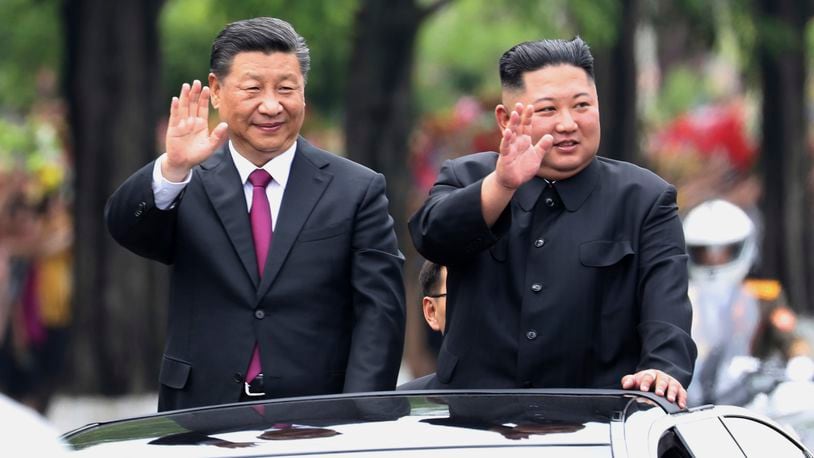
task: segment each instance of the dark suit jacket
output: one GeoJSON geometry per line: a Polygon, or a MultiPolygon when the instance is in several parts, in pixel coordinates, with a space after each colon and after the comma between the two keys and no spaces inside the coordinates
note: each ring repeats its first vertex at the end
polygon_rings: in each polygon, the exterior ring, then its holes
{"type": "Polygon", "coordinates": [[[304,395],[394,389],[401,358],[404,332],[403,258],[398,247],[388,207],[383,176],[353,162],[318,149],[299,138],[263,278],[258,278],[250,224],[243,188],[226,145],[194,170],[192,179],[170,211],[155,208],[152,187],[152,162],[130,177],[110,198],[105,212],[109,229],[116,241],[135,253],[173,266],[167,340],[160,372],[159,410],[237,401],[255,341],[259,344],[266,391],[275,396],[304,395]]]}
{"type": "Polygon", "coordinates": [[[691,309],[687,296],[687,265],[682,227],[677,212],[675,189],[652,173],[634,165],[598,157],[578,175],[549,187],[538,177],[520,187],[505,211],[491,229],[484,223],[480,204],[481,180],[496,168],[497,153],[480,153],[446,162],[426,202],[411,219],[409,226],[415,247],[425,258],[448,267],[446,331],[438,362],[437,381],[451,388],[572,387],[620,387],[621,376],[651,367],[666,371],[688,386],[697,349],[690,337],[691,309]]]}

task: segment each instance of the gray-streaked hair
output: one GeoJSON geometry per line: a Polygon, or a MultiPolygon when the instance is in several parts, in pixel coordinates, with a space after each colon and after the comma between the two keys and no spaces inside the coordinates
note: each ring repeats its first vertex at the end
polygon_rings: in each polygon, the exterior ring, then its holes
{"type": "Polygon", "coordinates": [[[524,89],[523,74],[548,66],[565,64],[581,68],[586,72],[590,79],[594,80],[594,59],[587,44],[578,36],[569,41],[557,39],[552,39],[524,42],[514,46],[503,54],[499,62],[499,70],[502,87],[509,89],[524,89]]]}
{"type": "Polygon", "coordinates": [[[286,21],[271,17],[259,17],[230,23],[219,33],[212,45],[210,59],[210,71],[220,79],[225,78],[228,74],[235,55],[241,52],[259,51],[266,53],[279,52],[292,53],[296,55],[303,78],[307,82],[307,75],[310,68],[310,56],[309,49],[304,38],[298,34],[292,26],[286,21]]]}

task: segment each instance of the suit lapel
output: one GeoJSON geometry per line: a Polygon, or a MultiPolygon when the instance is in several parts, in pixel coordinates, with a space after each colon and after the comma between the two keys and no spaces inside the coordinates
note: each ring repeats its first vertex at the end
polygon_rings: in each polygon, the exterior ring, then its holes
{"type": "Polygon", "coordinates": [[[200,173],[203,186],[233,246],[239,257],[244,268],[256,287],[259,282],[254,245],[243,186],[238,173],[233,163],[226,144],[216,154],[201,165],[200,173]]]}
{"type": "Polygon", "coordinates": [[[267,259],[263,277],[258,288],[258,301],[264,296],[278,274],[302,227],[334,176],[324,169],[329,163],[317,158],[314,153],[316,149],[300,137],[278,215],[270,252],[267,259]]]}

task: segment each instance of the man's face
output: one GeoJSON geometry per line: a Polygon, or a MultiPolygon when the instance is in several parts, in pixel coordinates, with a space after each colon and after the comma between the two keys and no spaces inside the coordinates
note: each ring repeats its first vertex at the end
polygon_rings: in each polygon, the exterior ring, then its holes
{"type": "Polygon", "coordinates": [[[588,165],[598,150],[600,139],[600,122],[598,100],[595,84],[583,69],[570,65],[554,65],[523,74],[524,89],[503,89],[503,104],[496,107],[496,117],[501,128],[505,128],[512,110],[517,102],[534,107],[531,131],[532,141],[536,143],[544,134],[551,134],[554,139],[554,147],[545,155],[538,176],[552,180],[562,180],[576,174],[588,165]]]}
{"type": "Polygon", "coordinates": [[[279,52],[269,54],[251,51],[238,53],[234,56],[229,72],[222,80],[210,72],[209,79],[213,106],[218,109],[221,120],[228,124],[230,137],[238,151],[255,165],[261,166],[290,147],[296,140],[304,120],[305,109],[304,80],[295,54],[279,52]]]}

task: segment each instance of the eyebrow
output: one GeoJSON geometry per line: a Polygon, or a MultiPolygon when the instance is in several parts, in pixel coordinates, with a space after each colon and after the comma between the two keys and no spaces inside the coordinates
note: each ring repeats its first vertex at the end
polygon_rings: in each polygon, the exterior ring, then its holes
{"type": "MultiPolygon", "coordinates": [[[[556,99],[552,97],[542,97],[537,99],[532,103],[536,103],[544,101],[552,101],[552,102],[556,99]]],[[[576,99],[580,97],[585,96],[590,97],[590,94],[586,92],[582,92],[575,94],[572,98],[572,99],[576,99]]]]}
{"type": "MultiPolygon", "coordinates": [[[[254,72],[247,72],[239,76],[241,77],[239,78],[246,79],[264,80],[266,79],[263,74],[258,73],[254,72]]],[[[290,72],[279,75],[281,80],[290,79],[296,80],[297,76],[294,72],[290,72]]]]}

